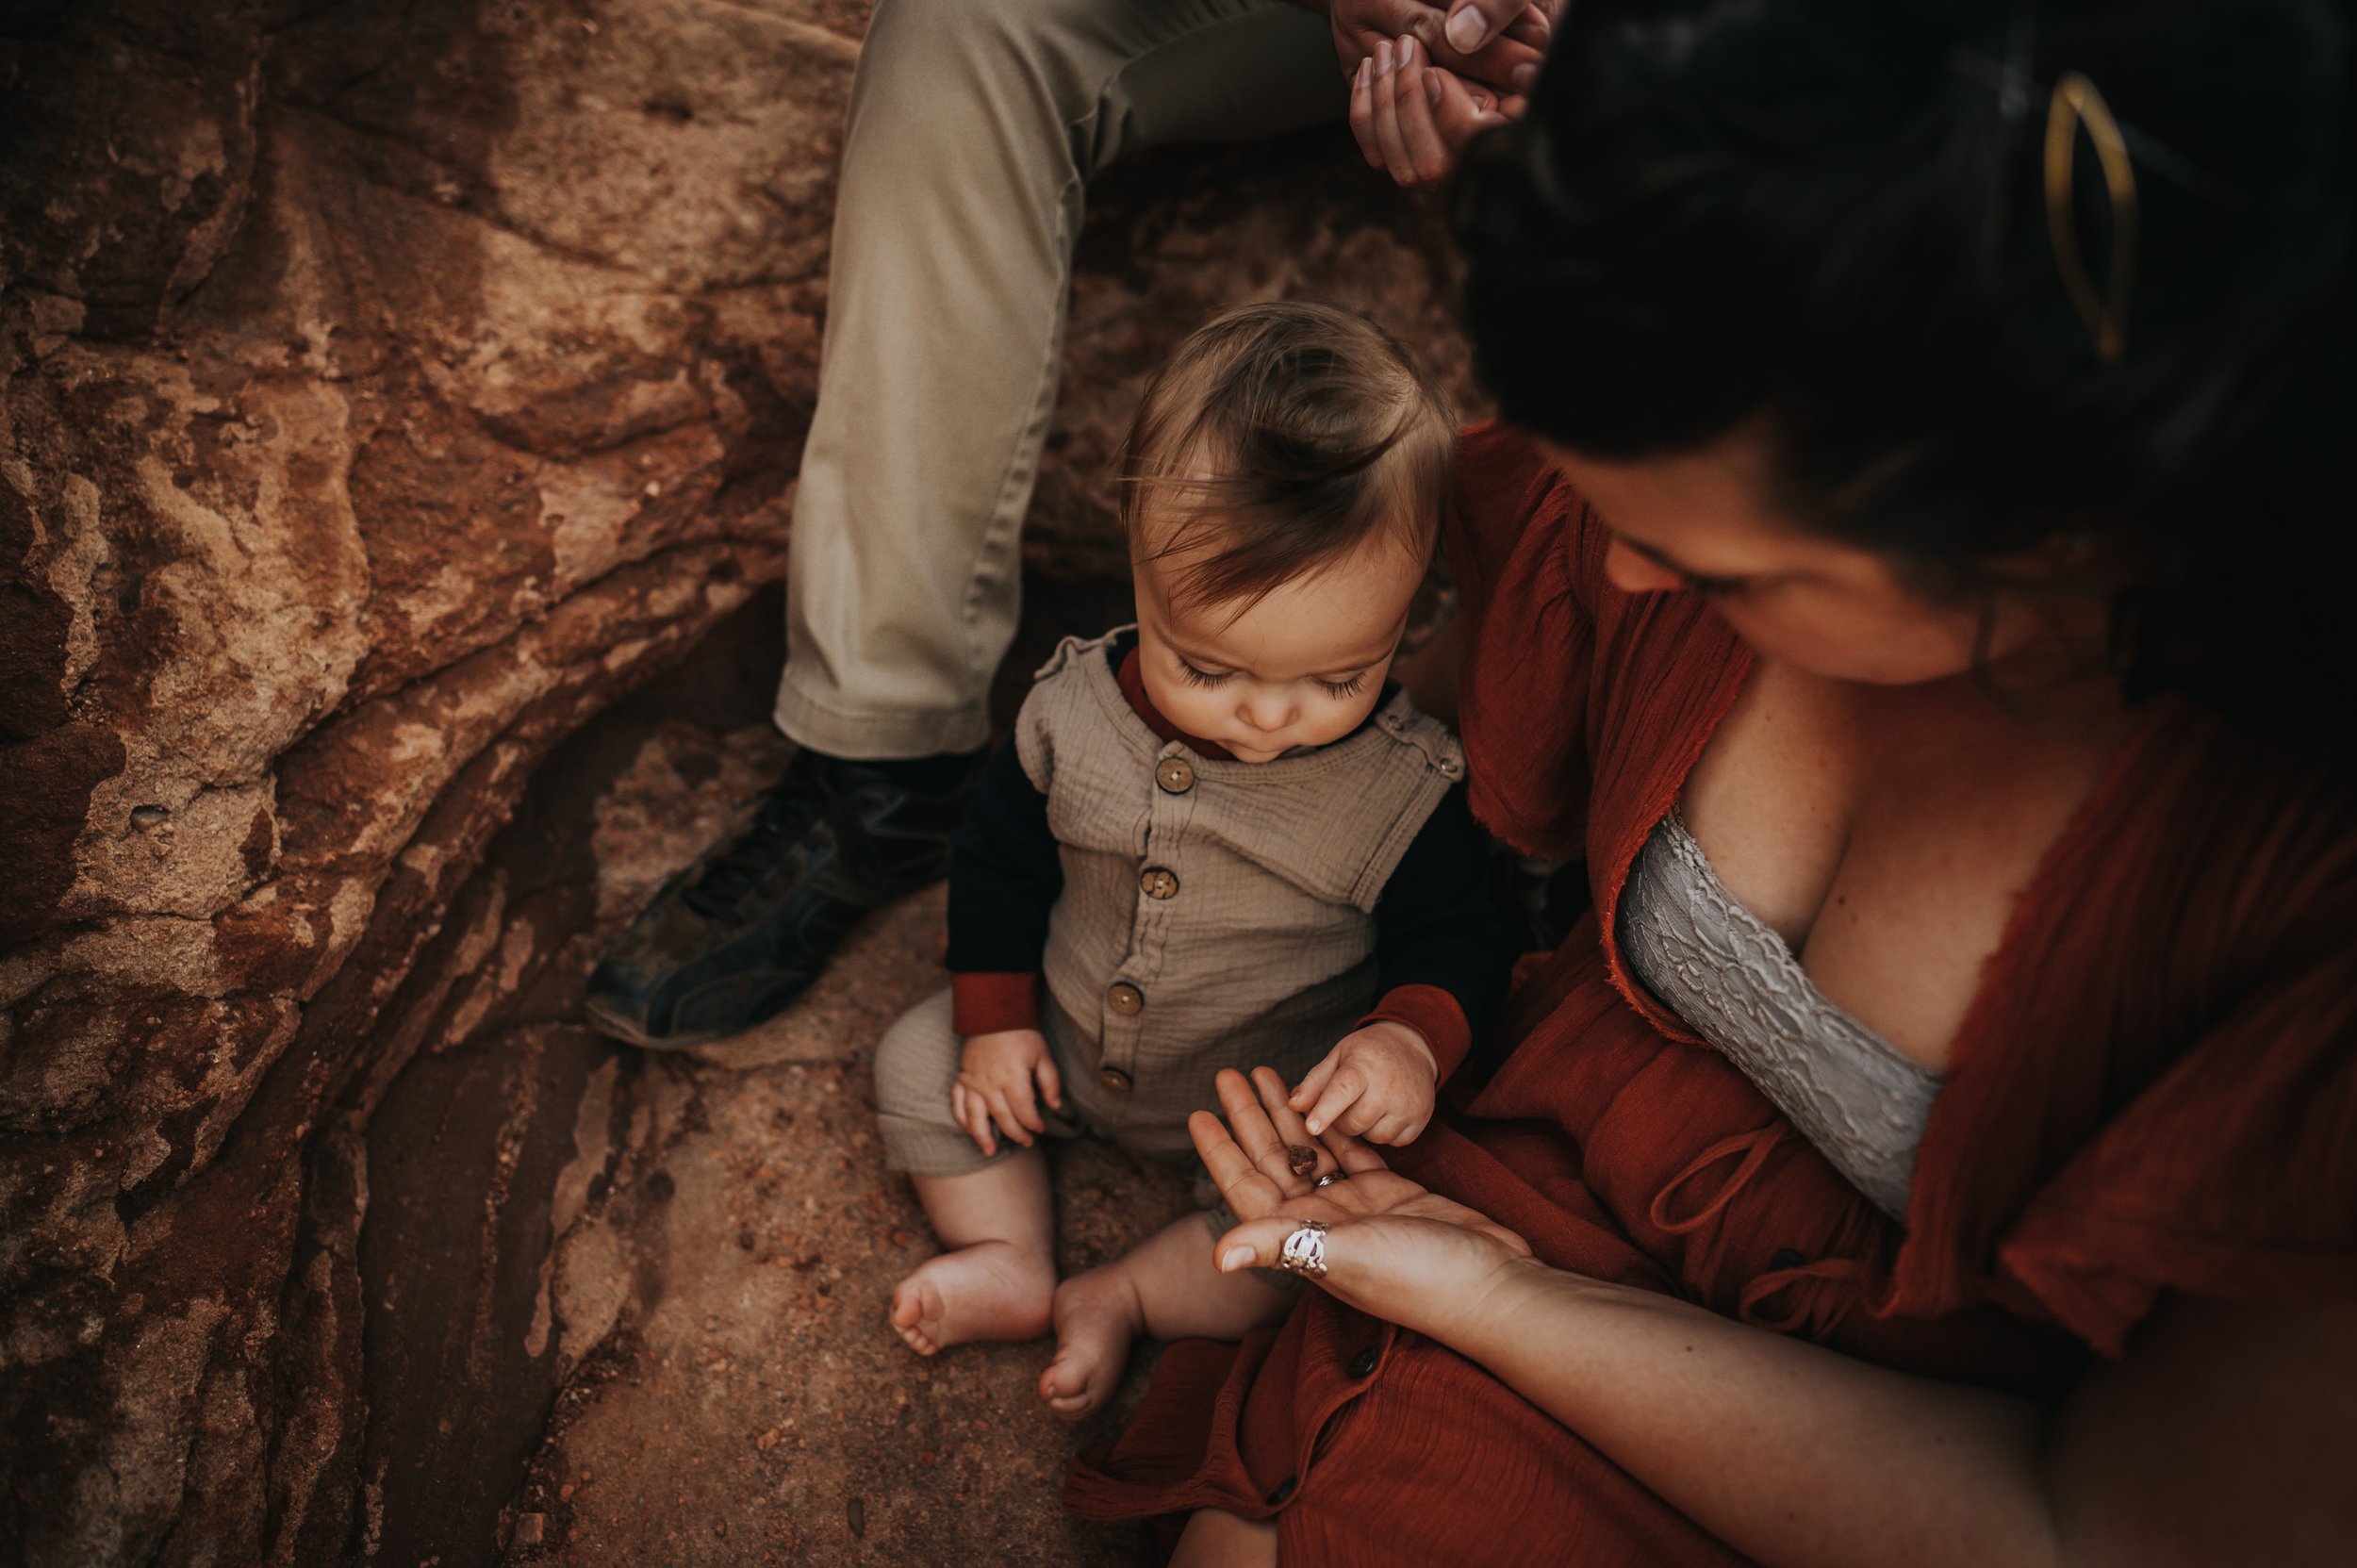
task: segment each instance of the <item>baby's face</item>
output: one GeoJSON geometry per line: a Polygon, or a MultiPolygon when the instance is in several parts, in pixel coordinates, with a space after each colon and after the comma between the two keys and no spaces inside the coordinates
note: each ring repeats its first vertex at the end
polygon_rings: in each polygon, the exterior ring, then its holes
{"type": "Polygon", "coordinates": [[[1377,539],[1307,576],[1288,581],[1239,613],[1236,604],[1173,604],[1168,587],[1184,570],[1184,562],[1143,561],[1136,567],[1141,669],[1148,695],[1159,710],[1186,734],[1218,744],[1244,762],[1264,763],[1294,748],[1324,746],[1355,731],[1373,709],[1398,648],[1425,565],[1391,539],[1377,539]]]}

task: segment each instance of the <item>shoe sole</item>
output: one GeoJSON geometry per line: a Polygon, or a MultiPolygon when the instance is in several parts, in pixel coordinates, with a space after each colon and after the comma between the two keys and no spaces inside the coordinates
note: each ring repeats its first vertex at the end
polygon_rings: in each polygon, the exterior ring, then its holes
{"type": "Polygon", "coordinates": [[[584,1012],[591,1025],[602,1033],[641,1049],[654,1051],[684,1051],[730,1037],[717,1032],[708,1032],[693,1035],[651,1036],[628,1019],[602,1007],[593,999],[584,1003],[584,1012]]]}

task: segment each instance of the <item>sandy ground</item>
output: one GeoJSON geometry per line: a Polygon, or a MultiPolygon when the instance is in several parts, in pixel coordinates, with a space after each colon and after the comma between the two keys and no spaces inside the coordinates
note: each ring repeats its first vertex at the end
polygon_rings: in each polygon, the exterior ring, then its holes
{"type": "MultiPolygon", "coordinates": [[[[1076,1429],[1047,1413],[1032,1390],[1050,1344],[958,1346],[929,1362],[905,1349],[883,1315],[893,1283],[936,1248],[906,1180],[882,1169],[868,1065],[876,1040],[898,1010],[938,987],[942,895],[938,888],[885,912],[858,933],[826,980],[786,1015],[742,1038],[686,1056],[611,1063],[583,1105],[578,1171],[609,1170],[609,1138],[654,1157],[624,1161],[613,1180],[636,1183],[636,1203],[605,1202],[560,1244],[552,1296],[564,1334],[585,1338],[611,1320],[562,1386],[548,1436],[507,1518],[504,1562],[604,1565],[1007,1562],[1106,1565],[1134,1561],[1135,1531],[1074,1521],[1055,1501],[1063,1464],[1076,1447],[1106,1440],[1141,1389],[1152,1350],[1142,1347],[1113,1409],[1076,1429]],[[628,1075],[627,1114],[612,1115],[615,1079],[628,1075]]],[[[1139,1168],[1115,1149],[1084,1143],[1054,1154],[1066,1272],[1112,1256],[1188,1207],[1189,1182],[1179,1172],[1139,1168]]]]}

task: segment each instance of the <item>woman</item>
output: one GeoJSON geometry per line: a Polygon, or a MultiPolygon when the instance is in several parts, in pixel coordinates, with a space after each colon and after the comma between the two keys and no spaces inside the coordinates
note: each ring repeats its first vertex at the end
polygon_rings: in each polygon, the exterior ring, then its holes
{"type": "MultiPolygon", "coordinates": [[[[1244,1224],[1220,1241],[1221,1266],[1294,1266],[1318,1280],[1284,1328],[1236,1346],[1174,1345],[1123,1440],[1074,1467],[1065,1498],[1084,1515],[1183,1521],[1182,1562],[1986,1563],[2345,1561],[2357,1445],[2357,821],[2346,734],[2349,355],[2349,25],[2332,5],[1632,4],[1588,0],[1570,9],[1524,124],[1479,149],[1459,185],[1471,335],[1510,427],[1470,436],[1450,552],[1465,604],[1461,721],[1479,816],[1524,852],[1586,861],[1596,910],[1561,948],[1518,974],[1503,1067],[1388,1169],[1344,1128],[1326,1131],[1320,1170],[1294,1176],[1287,1147],[1317,1144],[1271,1077],[1222,1083],[1230,1129],[1198,1117],[1196,1143],[1244,1224]]],[[[1381,90],[1403,145],[1431,134],[1414,68],[1381,90]]]]}

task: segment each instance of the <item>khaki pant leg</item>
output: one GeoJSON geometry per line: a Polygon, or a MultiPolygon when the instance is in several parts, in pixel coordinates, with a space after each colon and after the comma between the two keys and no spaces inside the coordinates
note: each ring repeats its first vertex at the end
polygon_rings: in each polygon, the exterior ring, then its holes
{"type": "Polygon", "coordinates": [[[843,149],[818,403],[803,456],[790,550],[787,665],[775,713],[788,737],[830,754],[878,760],[978,748],[987,740],[986,692],[1015,630],[1019,590],[1018,533],[1057,390],[1070,265],[1086,178],[1142,145],[1261,137],[1342,117],[1347,100],[1325,19],[1277,0],[880,0],[858,66],[843,149]]]}

